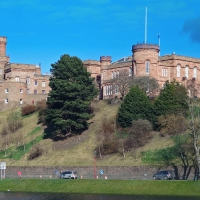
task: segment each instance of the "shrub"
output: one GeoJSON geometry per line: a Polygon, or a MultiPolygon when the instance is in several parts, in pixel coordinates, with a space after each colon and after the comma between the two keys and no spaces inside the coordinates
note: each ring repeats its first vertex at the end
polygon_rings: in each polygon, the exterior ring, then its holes
{"type": "Polygon", "coordinates": [[[187,129],[187,119],[182,115],[169,114],[167,115],[162,115],[159,117],[158,118],[158,123],[160,127],[160,134],[161,136],[172,135],[182,133],[187,129]]]}
{"type": "Polygon", "coordinates": [[[38,123],[43,123],[41,124],[45,125],[45,114],[47,106],[46,104],[46,100],[44,99],[42,100],[37,102],[36,106],[38,113],[38,123]]]}
{"type": "Polygon", "coordinates": [[[28,157],[28,160],[32,160],[42,155],[43,153],[43,149],[38,145],[36,146],[34,146],[31,151],[28,157]]]}
{"type": "Polygon", "coordinates": [[[1,134],[3,136],[4,136],[8,134],[9,133],[7,125],[5,125],[2,127],[1,134]]]}
{"type": "Polygon", "coordinates": [[[143,146],[152,138],[151,131],[153,130],[152,125],[148,120],[137,120],[132,122],[132,127],[131,127],[129,132],[129,136],[126,141],[125,144],[125,149],[130,148],[135,148],[143,146]]]}
{"type": "Polygon", "coordinates": [[[22,116],[24,116],[34,113],[36,111],[36,107],[37,106],[33,105],[27,104],[29,105],[23,106],[21,112],[22,110],[22,116]]]}
{"type": "Polygon", "coordinates": [[[8,128],[11,132],[14,132],[23,126],[22,120],[20,112],[16,111],[12,111],[8,116],[7,118],[8,128]]]}

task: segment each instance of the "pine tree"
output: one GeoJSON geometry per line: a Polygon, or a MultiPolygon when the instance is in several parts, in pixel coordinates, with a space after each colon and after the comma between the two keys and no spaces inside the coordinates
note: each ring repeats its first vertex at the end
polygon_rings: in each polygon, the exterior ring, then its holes
{"type": "Polygon", "coordinates": [[[187,116],[188,112],[188,97],[186,88],[178,83],[179,82],[174,81],[170,83],[168,82],[170,81],[166,81],[164,88],[160,91],[160,94],[155,101],[155,104],[156,112],[158,116],[162,115],[171,114],[181,114],[185,116],[187,116]]]}
{"type": "Polygon", "coordinates": [[[54,131],[50,134],[56,135],[58,134],[67,135],[80,133],[88,128],[87,120],[91,117],[88,109],[92,99],[97,95],[97,90],[93,83],[94,79],[90,77],[90,74],[83,65],[82,61],[76,57],[70,57],[69,55],[65,54],[55,63],[50,66],[52,66],[51,70],[52,76],[50,80],[49,86],[51,87],[51,91],[49,93],[49,97],[47,98],[46,121],[47,126],[54,131]]]}
{"type": "Polygon", "coordinates": [[[147,120],[153,123],[155,122],[155,119],[153,105],[145,94],[140,90],[138,86],[133,86],[125,97],[123,102],[120,107],[118,112],[118,116],[117,120],[120,126],[126,128],[124,127],[129,127],[132,125],[132,121],[142,119],[147,120]]]}

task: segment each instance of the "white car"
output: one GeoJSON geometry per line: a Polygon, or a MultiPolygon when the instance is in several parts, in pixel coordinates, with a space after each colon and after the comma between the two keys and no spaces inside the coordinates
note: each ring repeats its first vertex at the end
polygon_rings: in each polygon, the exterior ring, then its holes
{"type": "Polygon", "coordinates": [[[77,179],[78,177],[77,173],[74,171],[65,171],[60,173],[60,178],[67,179],[77,179]]]}

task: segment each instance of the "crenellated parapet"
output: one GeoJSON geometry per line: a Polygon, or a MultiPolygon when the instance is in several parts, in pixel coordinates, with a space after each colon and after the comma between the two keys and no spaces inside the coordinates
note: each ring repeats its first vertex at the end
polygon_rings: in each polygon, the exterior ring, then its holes
{"type": "Polygon", "coordinates": [[[146,49],[150,49],[155,50],[159,52],[160,50],[160,49],[159,45],[153,44],[138,43],[138,44],[133,45],[132,48],[132,52],[143,49],[143,50],[146,49]]]}

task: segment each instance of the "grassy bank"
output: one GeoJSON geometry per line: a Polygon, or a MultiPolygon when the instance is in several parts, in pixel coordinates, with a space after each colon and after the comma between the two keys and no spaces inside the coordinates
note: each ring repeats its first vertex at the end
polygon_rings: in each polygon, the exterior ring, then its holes
{"type": "Polygon", "coordinates": [[[97,194],[111,194],[144,195],[153,195],[176,196],[191,196],[200,197],[200,181],[145,181],[123,180],[72,180],[54,179],[50,180],[46,179],[5,179],[0,181],[0,191],[4,192],[7,191],[14,192],[18,191],[25,192],[53,192],[64,193],[97,194]]]}

